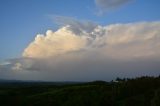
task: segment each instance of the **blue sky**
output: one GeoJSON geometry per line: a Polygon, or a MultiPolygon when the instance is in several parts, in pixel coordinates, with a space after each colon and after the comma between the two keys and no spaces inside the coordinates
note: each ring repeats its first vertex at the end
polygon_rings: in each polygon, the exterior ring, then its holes
{"type": "Polygon", "coordinates": [[[10,79],[37,80],[68,81],[74,81],[109,80],[114,79],[117,77],[136,77],[146,75],[156,76],[160,74],[160,20],[160,0],[0,0],[0,78],[10,79]],[[36,35],[41,34],[43,35],[36,35]]]}
{"type": "Polygon", "coordinates": [[[96,16],[97,8],[94,0],[0,0],[0,15],[1,13],[0,20],[0,51],[1,49],[0,56],[0,60],[2,60],[10,58],[20,57],[25,47],[33,40],[37,33],[45,33],[47,29],[51,29],[56,30],[57,26],[54,22],[49,16],[52,15],[56,15],[63,16],[72,17],[76,18],[80,20],[89,20],[98,23],[102,25],[105,25],[117,23],[127,23],[145,21],[155,21],[160,20],[160,13],[159,15],[160,7],[160,0],[134,0],[131,2],[122,6],[111,11],[109,11],[104,14],[100,16],[96,16]]]}

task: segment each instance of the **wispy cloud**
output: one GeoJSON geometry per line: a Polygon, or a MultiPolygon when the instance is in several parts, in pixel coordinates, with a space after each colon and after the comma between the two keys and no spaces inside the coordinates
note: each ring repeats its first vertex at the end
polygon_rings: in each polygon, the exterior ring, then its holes
{"type": "Polygon", "coordinates": [[[104,13],[109,11],[120,7],[121,6],[125,5],[125,4],[130,2],[134,0],[95,0],[95,3],[98,8],[99,9],[98,14],[102,15],[104,13]]]}
{"type": "Polygon", "coordinates": [[[65,16],[53,15],[48,16],[55,21],[53,22],[62,27],[67,26],[68,26],[68,28],[72,31],[77,34],[81,34],[85,31],[87,33],[89,33],[93,31],[93,28],[94,30],[96,26],[97,28],[97,23],[89,21],[90,20],[82,20],[84,21],[80,20],[79,20],[75,18],[65,16]]]}

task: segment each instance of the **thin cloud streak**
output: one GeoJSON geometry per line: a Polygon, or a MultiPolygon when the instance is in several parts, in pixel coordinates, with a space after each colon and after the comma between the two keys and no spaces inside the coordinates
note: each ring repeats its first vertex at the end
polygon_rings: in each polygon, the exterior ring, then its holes
{"type": "Polygon", "coordinates": [[[100,15],[104,14],[104,13],[112,10],[120,7],[134,0],[95,0],[95,3],[99,10],[98,13],[100,15]]]}

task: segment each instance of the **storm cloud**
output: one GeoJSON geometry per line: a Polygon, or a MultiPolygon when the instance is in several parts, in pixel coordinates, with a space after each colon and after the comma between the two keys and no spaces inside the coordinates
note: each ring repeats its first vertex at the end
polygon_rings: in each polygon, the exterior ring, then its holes
{"type": "Polygon", "coordinates": [[[144,75],[156,75],[160,74],[160,22],[156,21],[157,22],[143,22],[123,24],[114,24],[105,26],[95,25],[91,28],[91,24],[87,25],[80,22],[72,24],[65,25],[56,31],[54,32],[50,30],[47,31],[46,34],[38,34],[32,42],[25,49],[23,53],[21,58],[17,59],[7,60],[5,63],[0,65],[0,69],[1,76],[8,73],[12,72],[13,76],[26,79],[22,77],[28,75],[28,79],[35,79],[48,80],[61,81],[70,80],[79,81],[102,80],[109,80],[113,79],[117,77],[134,77],[144,75]]]}

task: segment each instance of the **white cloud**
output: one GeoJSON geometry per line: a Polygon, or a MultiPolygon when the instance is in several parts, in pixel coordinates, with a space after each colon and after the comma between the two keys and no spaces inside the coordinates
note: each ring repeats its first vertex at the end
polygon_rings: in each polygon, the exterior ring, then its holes
{"type": "Polygon", "coordinates": [[[44,58],[46,57],[53,56],[57,56],[57,55],[66,53],[72,51],[80,50],[81,49],[85,46],[87,42],[85,36],[77,36],[71,31],[66,28],[69,26],[65,26],[67,27],[64,27],[55,32],[53,32],[50,30],[49,29],[46,33],[46,35],[40,35],[38,34],[35,39],[35,41],[30,44],[25,50],[23,54],[23,56],[28,57],[33,57],[31,58],[40,57],[44,58]]]}
{"type": "MultiPolygon", "coordinates": [[[[74,25],[67,25],[61,28],[54,32],[50,30],[48,30],[45,35],[39,34],[36,36],[34,41],[30,43],[28,47],[24,50],[22,58],[18,59],[9,60],[7,65],[0,66],[0,70],[2,69],[8,72],[13,69],[24,70],[25,71],[14,71],[13,75],[18,76],[20,72],[21,77],[28,75],[29,79],[54,80],[85,80],[109,80],[119,76],[122,77],[132,77],[140,75],[158,75],[160,72],[160,35],[160,22],[156,22],[145,22],[122,24],[116,24],[105,26],[96,25],[89,32],[87,25],[85,28],[81,28],[83,23],[79,23],[79,26],[74,27],[74,25]],[[81,31],[78,33],[74,31],[80,27],[81,31]],[[26,71],[28,72],[26,75],[26,71]]],[[[1,76],[5,75],[3,70],[3,74],[1,71],[1,76]]]]}
{"type": "Polygon", "coordinates": [[[45,35],[40,35],[38,34],[35,39],[25,50],[23,54],[24,57],[40,58],[52,57],[65,54],[69,52],[74,52],[78,51],[85,50],[86,53],[92,51],[100,53],[98,54],[102,54],[106,57],[122,58],[125,59],[137,57],[152,56],[159,56],[160,52],[160,36],[159,38],[160,32],[160,22],[142,22],[140,23],[118,24],[111,25],[107,26],[99,26],[95,27],[92,31],[88,32],[86,32],[84,28],[82,33],[78,34],[73,31],[72,27],[68,26],[65,26],[61,28],[55,32],[48,30],[45,35]]]}

